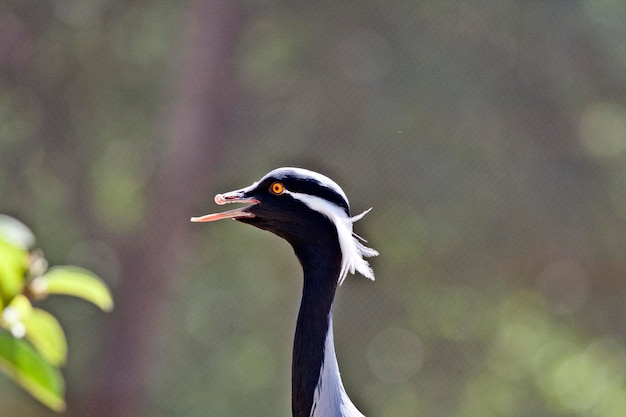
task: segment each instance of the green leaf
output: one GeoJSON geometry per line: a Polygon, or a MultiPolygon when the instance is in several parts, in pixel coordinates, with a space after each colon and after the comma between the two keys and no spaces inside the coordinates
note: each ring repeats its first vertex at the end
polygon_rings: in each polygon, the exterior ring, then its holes
{"type": "Polygon", "coordinates": [[[36,287],[42,287],[36,292],[44,292],[48,294],[62,294],[75,296],[91,302],[105,311],[110,311],[113,307],[113,300],[109,289],[103,281],[91,272],[82,268],[70,266],[57,266],[49,269],[43,276],[39,277],[41,281],[37,283],[36,287]]]}
{"type": "Polygon", "coordinates": [[[22,294],[17,294],[13,299],[9,305],[12,308],[16,310],[20,317],[23,317],[27,315],[31,314],[33,308],[30,300],[26,296],[22,294]]]}
{"type": "Polygon", "coordinates": [[[6,308],[2,311],[2,315],[0,317],[0,325],[11,332],[14,337],[20,338],[24,336],[26,332],[26,328],[24,325],[23,318],[31,314],[33,309],[29,299],[22,294],[17,294],[12,300],[6,308]]]}
{"type": "Polygon", "coordinates": [[[29,343],[22,339],[17,339],[5,332],[0,332],[0,369],[35,398],[51,409],[59,412],[65,410],[64,391],[64,380],[59,370],[45,361],[29,343]]]}
{"type": "Polygon", "coordinates": [[[43,310],[37,308],[33,308],[29,315],[25,316],[22,321],[26,329],[26,337],[40,353],[40,355],[52,365],[57,366],[61,366],[65,364],[67,357],[67,341],[63,330],[57,319],[51,314],[43,310]]]}
{"type": "Polygon", "coordinates": [[[28,252],[25,250],[13,245],[0,237],[0,309],[7,305],[13,298],[16,294],[20,293],[23,287],[25,274],[28,267],[28,252]]]}
{"type": "Polygon", "coordinates": [[[22,326],[25,338],[31,342],[41,355],[45,359],[51,364],[55,366],[59,366],[64,365],[67,357],[67,344],[64,332],[58,320],[51,314],[43,310],[37,308],[33,308],[29,299],[22,294],[17,294],[6,309],[0,321],[4,327],[12,331],[14,337],[21,337],[16,335],[13,331],[13,326],[18,325],[22,326]],[[10,308],[12,310],[10,316],[12,320],[7,321],[6,315],[10,308]]]}

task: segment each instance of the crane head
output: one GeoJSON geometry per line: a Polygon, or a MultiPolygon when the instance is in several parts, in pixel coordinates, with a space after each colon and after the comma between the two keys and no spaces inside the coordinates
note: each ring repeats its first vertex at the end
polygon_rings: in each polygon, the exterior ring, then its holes
{"type": "Polygon", "coordinates": [[[277,168],[249,186],[238,190],[216,195],[215,202],[219,205],[234,203],[243,203],[248,205],[227,211],[191,218],[191,222],[210,222],[223,219],[232,219],[270,231],[287,240],[294,246],[312,243],[316,239],[328,234],[327,230],[333,230],[336,234],[341,251],[342,261],[342,270],[338,282],[343,281],[348,271],[352,273],[356,271],[373,280],[374,276],[368,263],[362,258],[379,255],[376,251],[363,245],[362,240],[352,232],[352,223],[364,216],[369,210],[350,218],[350,206],[345,193],[333,180],[321,174],[301,168],[277,168]]]}

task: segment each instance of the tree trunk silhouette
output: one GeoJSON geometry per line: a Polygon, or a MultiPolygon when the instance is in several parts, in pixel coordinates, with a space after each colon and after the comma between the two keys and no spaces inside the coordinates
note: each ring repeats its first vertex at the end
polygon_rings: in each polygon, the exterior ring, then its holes
{"type": "Polygon", "coordinates": [[[167,304],[170,283],[177,268],[175,255],[184,243],[183,236],[193,209],[207,193],[201,192],[211,185],[209,171],[219,164],[227,137],[227,115],[236,96],[234,71],[236,46],[242,25],[242,15],[231,2],[218,0],[196,0],[189,3],[180,25],[182,29],[179,55],[170,73],[172,87],[165,87],[160,159],[154,185],[155,193],[145,215],[143,231],[132,238],[120,242],[116,245],[121,258],[122,280],[116,292],[116,307],[107,339],[104,358],[92,395],[79,405],[78,415],[97,417],[135,417],[144,415],[146,403],[146,372],[151,360],[151,343],[167,304]]]}

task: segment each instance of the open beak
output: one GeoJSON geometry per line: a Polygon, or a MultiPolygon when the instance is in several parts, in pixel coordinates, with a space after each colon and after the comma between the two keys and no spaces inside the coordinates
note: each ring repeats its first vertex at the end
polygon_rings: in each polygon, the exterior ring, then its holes
{"type": "MultiPolygon", "coordinates": [[[[248,206],[214,214],[210,214],[198,217],[193,217],[189,220],[192,222],[210,222],[223,219],[251,218],[256,216],[252,213],[245,211],[252,206],[248,205],[248,206]]],[[[217,205],[222,205],[232,203],[251,203],[251,205],[259,204],[259,201],[253,198],[246,197],[244,189],[222,194],[217,194],[214,199],[217,205]]]]}

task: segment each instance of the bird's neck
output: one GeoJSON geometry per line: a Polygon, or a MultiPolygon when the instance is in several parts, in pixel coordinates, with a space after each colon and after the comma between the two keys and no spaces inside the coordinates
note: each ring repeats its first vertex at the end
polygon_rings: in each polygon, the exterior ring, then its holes
{"type": "Polygon", "coordinates": [[[337,241],[314,247],[310,246],[301,251],[296,248],[296,253],[304,269],[304,283],[301,304],[298,316],[294,341],[292,371],[292,409],[294,417],[341,416],[347,415],[361,416],[347,397],[340,379],[334,348],[332,321],[332,306],[341,266],[340,250],[337,241]],[[351,414],[343,412],[352,409],[356,412],[351,414]]]}

